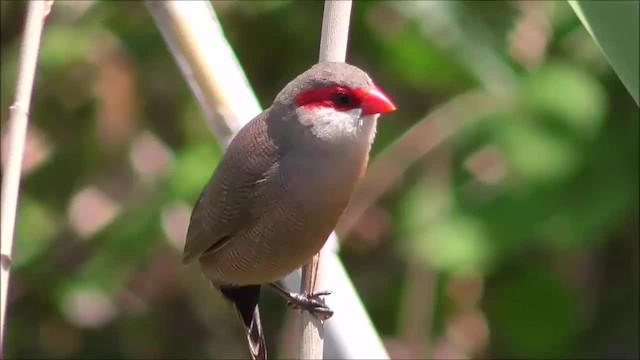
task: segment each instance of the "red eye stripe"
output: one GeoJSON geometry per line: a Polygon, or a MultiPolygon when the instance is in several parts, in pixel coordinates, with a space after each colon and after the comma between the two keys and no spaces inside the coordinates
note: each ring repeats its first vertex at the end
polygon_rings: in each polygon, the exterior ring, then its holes
{"type": "Polygon", "coordinates": [[[306,108],[322,107],[333,108],[343,111],[352,109],[360,106],[360,100],[356,90],[355,92],[348,88],[339,86],[332,86],[334,87],[329,87],[313,89],[300,93],[295,99],[298,106],[303,106],[306,108]],[[339,99],[337,95],[342,93],[347,96],[339,99]],[[345,102],[339,101],[347,99],[348,101],[345,102]]]}

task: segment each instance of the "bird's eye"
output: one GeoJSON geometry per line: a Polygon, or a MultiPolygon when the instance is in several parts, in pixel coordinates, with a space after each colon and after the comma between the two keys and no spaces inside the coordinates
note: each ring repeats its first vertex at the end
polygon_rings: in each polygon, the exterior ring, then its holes
{"type": "Polygon", "coordinates": [[[335,105],[342,106],[348,105],[350,102],[350,97],[346,93],[341,91],[335,94],[334,97],[333,101],[335,105]]]}

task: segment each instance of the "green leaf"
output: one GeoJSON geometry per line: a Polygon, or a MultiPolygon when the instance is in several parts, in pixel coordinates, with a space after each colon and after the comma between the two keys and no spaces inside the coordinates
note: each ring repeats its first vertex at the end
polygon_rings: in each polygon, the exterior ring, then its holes
{"type": "Polygon", "coordinates": [[[39,71],[44,72],[65,71],[74,66],[88,61],[87,54],[92,50],[95,45],[95,38],[99,30],[92,24],[82,24],[80,28],[72,26],[50,27],[43,34],[43,38],[41,42],[39,71]],[[73,38],[73,42],[68,40],[73,38]]]}
{"type": "Polygon", "coordinates": [[[402,212],[403,216],[398,219],[401,231],[406,236],[411,237],[415,236],[422,237],[421,233],[425,231],[425,223],[431,222],[435,220],[440,216],[448,201],[450,201],[448,194],[432,186],[428,186],[424,181],[419,181],[407,191],[402,201],[402,212]]]}
{"type": "Polygon", "coordinates": [[[565,64],[556,63],[547,65],[530,74],[522,81],[521,102],[529,112],[545,115],[552,115],[549,119],[564,127],[582,139],[592,139],[602,127],[607,109],[607,101],[605,91],[592,75],[565,64]]]}
{"type": "Polygon", "coordinates": [[[499,92],[512,91],[515,74],[509,63],[505,61],[504,56],[498,49],[490,31],[474,13],[467,12],[458,2],[450,1],[415,1],[411,2],[393,2],[398,11],[407,17],[415,20],[419,25],[426,38],[449,55],[484,87],[490,90],[499,92]]]}
{"type": "Polygon", "coordinates": [[[169,180],[169,184],[170,190],[177,198],[191,202],[196,199],[211,176],[220,158],[221,154],[212,144],[202,143],[181,150],[177,155],[169,180]]]}
{"type": "Polygon", "coordinates": [[[457,214],[451,214],[448,207],[452,200],[449,192],[429,182],[420,181],[407,192],[402,204],[403,216],[398,219],[403,236],[407,241],[407,249],[410,255],[421,258],[435,268],[442,271],[451,272],[467,269],[476,269],[483,268],[487,265],[493,251],[488,247],[490,243],[483,225],[474,218],[457,214]]]}
{"type": "Polygon", "coordinates": [[[606,58],[629,92],[638,106],[639,101],[640,85],[640,52],[639,48],[640,38],[639,24],[640,2],[636,1],[601,1],[567,0],[574,11],[592,37],[602,50],[606,58]]]}
{"type": "Polygon", "coordinates": [[[465,69],[457,64],[452,57],[444,53],[424,38],[417,25],[409,21],[402,32],[392,36],[381,32],[378,39],[385,52],[394,54],[394,56],[385,59],[390,72],[412,86],[445,90],[462,87],[471,83],[469,76],[465,69]]]}
{"type": "Polygon", "coordinates": [[[482,222],[475,218],[461,214],[451,214],[430,226],[423,242],[419,243],[419,253],[426,258],[431,265],[440,270],[453,273],[467,270],[484,271],[490,266],[494,253],[487,229],[482,222]]]}
{"type": "Polygon", "coordinates": [[[20,199],[16,228],[15,251],[14,249],[13,263],[16,268],[29,264],[32,259],[43,252],[47,246],[53,239],[59,228],[55,213],[43,204],[25,194],[20,199]]]}
{"type": "Polygon", "coordinates": [[[493,341],[505,347],[509,355],[518,358],[556,358],[564,355],[574,339],[580,327],[577,295],[554,274],[544,268],[533,268],[528,264],[526,269],[510,271],[511,275],[495,284],[487,290],[486,308],[488,314],[493,341]]]}
{"type": "Polygon", "coordinates": [[[511,166],[523,180],[536,183],[553,183],[565,179],[574,173],[580,163],[582,156],[577,148],[565,137],[559,136],[536,124],[520,120],[514,115],[510,123],[503,124],[498,139],[504,152],[504,156],[511,166]]]}

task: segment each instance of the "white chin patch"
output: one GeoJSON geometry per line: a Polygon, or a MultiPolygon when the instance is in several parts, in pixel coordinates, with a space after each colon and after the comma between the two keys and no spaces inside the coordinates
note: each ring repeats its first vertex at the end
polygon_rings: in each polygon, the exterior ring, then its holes
{"type": "Polygon", "coordinates": [[[375,132],[375,121],[378,115],[371,115],[361,116],[362,109],[358,108],[346,111],[339,111],[329,108],[317,108],[308,111],[306,115],[300,118],[303,125],[309,126],[312,133],[317,137],[325,141],[332,142],[339,142],[343,140],[362,139],[370,143],[373,139],[375,132]]]}

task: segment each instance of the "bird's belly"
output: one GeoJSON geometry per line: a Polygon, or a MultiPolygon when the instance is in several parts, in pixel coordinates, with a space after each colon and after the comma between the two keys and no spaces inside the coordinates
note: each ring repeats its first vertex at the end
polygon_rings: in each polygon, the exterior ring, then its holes
{"type": "Polygon", "coordinates": [[[255,228],[251,231],[245,232],[230,240],[226,245],[212,253],[203,255],[200,260],[203,272],[215,283],[237,285],[261,284],[278,281],[299,267],[306,263],[321,249],[332,229],[334,224],[323,224],[324,226],[309,223],[308,226],[296,227],[301,222],[289,223],[284,221],[272,222],[270,227],[255,228]]]}
{"type": "Polygon", "coordinates": [[[221,248],[212,253],[203,255],[200,260],[203,272],[215,283],[239,285],[262,284],[277,281],[301,266],[309,262],[314,255],[322,248],[337,221],[341,211],[336,211],[336,215],[328,216],[317,211],[305,211],[301,209],[297,214],[286,219],[278,215],[278,210],[274,208],[273,212],[264,217],[257,225],[233,238],[221,248]]]}
{"type": "Polygon", "coordinates": [[[349,200],[349,194],[335,194],[324,199],[305,202],[296,202],[293,198],[294,193],[290,193],[288,197],[274,203],[272,209],[257,221],[255,225],[231,239],[222,247],[211,253],[203,255],[200,260],[203,272],[215,283],[238,285],[261,284],[279,280],[299,267],[309,262],[314,255],[322,248],[349,200]]]}

